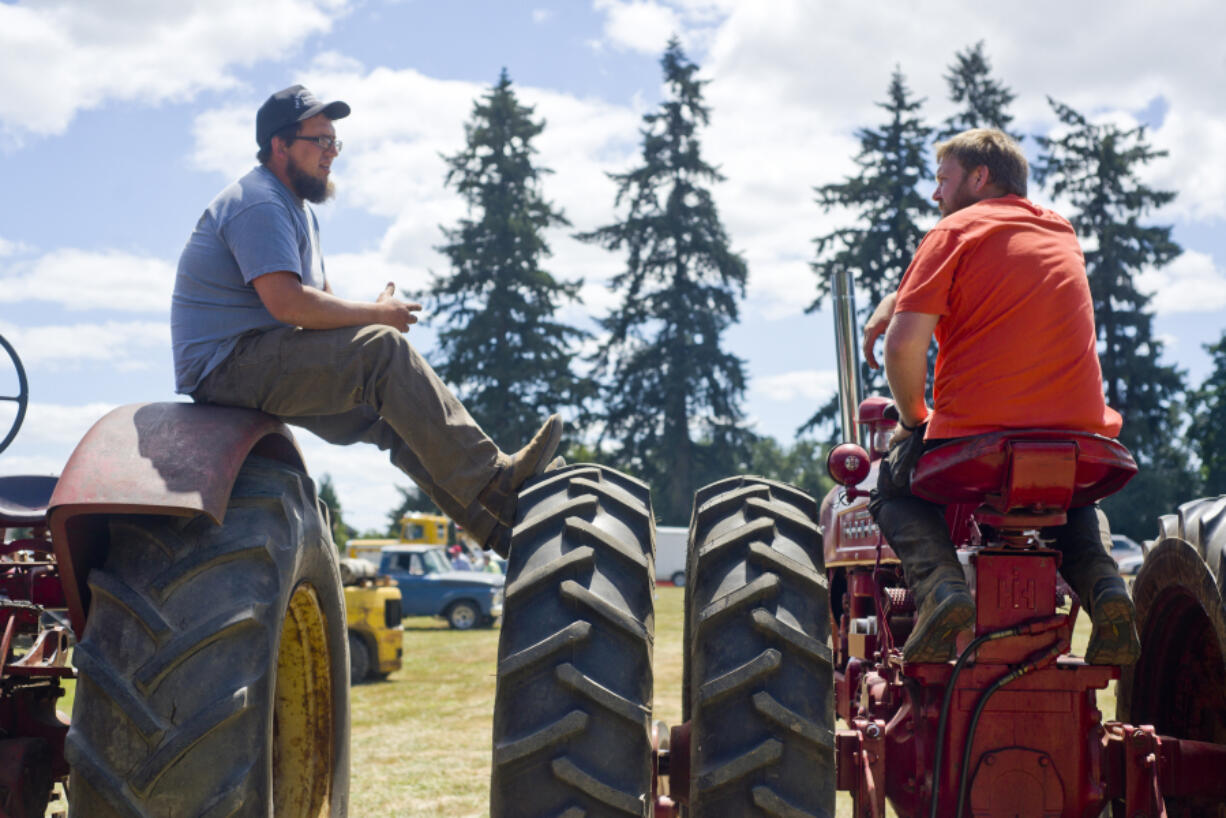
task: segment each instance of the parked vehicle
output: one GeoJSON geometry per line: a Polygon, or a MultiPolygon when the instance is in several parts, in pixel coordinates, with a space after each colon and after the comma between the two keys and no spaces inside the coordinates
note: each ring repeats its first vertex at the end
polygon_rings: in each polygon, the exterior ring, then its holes
{"type": "Polygon", "coordinates": [[[686,583],[686,568],[688,529],[684,527],[658,526],[655,530],[656,534],[655,573],[657,582],[667,581],[678,587],[683,587],[686,583]]]}
{"type": "Polygon", "coordinates": [[[1121,574],[1127,577],[1134,577],[1138,572],[1145,558],[1145,549],[1125,534],[1113,534],[1111,554],[1118,564],[1121,574]]]}
{"type": "Polygon", "coordinates": [[[384,679],[402,666],[403,634],[401,592],[390,577],[379,575],[371,563],[362,559],[343,559],[340,563],[340,573],[344,590],[350,659],[350,677],[353,684],[373,679],[384,679]]]}
{"type": "Polygon", "coordinates": [[[348,558],[365,559],[377,568],[380,564],[382,548],[391,545],[410,544],[449,545],[456,541],[455,526],[447,516],[414,512],[402,517],[400,523],[400,533],[398,538],[355,538],[347,541],[345,552],[348,558]]]}
{"type": "Polygon", "coordinates": [[[453,570],[444,548],[436,545],[396,545],[383,547],[379,572],[392,578],[400,588],[403,616],[437,616],[446,619],[452,628],[462,630],[491,625],[502,614],[504,575],[495,573],[453,570]]]}

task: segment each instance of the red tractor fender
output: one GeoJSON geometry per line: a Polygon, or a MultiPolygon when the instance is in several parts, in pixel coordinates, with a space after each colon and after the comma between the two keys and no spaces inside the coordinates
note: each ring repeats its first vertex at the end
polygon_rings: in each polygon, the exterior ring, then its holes
{"type": "Polygon", "coordinates": [[[244,461],[252,453],[306,470],[302,455],[289,429],[275,417],[252,409],[181,403],[152,403],[121,406],[104,416],[85,435],[68,460],[48,504],[48,521],[73,629],[82,634],[90,595],[87,580],[90,569],[104,561],[109,544],[106,516],[118,514],[193,516],[206,513],[218,526],[222,523],[233,484],[244,461]]]}

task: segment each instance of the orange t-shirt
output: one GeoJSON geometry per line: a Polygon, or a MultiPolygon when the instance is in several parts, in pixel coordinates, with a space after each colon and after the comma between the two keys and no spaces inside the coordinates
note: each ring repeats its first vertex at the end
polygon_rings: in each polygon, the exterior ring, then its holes
{"type": "Polygon", "coordinates": [[[943,218],[922,241],[900,284],[895,311],[940,315],[935,334],[939,347],[935,372],[933,412],[927,430],[927,438],[949,438],[1024,427],[1064,428],[1115,437],[1121,428],[1121,415],[1106,406],[1096,345],[1093,306],[1081,250],[1072,226],[1061,216],[1014,195],[980,201],[943,218]]]}

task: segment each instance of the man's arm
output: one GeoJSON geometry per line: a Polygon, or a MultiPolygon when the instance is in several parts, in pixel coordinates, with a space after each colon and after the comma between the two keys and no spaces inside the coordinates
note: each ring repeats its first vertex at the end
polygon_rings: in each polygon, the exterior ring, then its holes
{"type": "Polygon", "coordinates": [[[384,323],[404,333],[418,319],[414,312],[421,309],[421,305],[398,300],[393,297],[394,287],[390,282],[374,303],[352,301],[335,296],[323,290],[303,286],[297,275],[285,270],[258,276],[252,283],[264,305],[277,320],[307,329],[317,330],[384,323]]]}
{"type": "Polygon", "coordinates": [[[872,369],[879,369],[880,365],[875,357],[874,348],[876,340],[885,333],[893,315],[897,296],[897,292],[891,292],[882,299],[873,312],[863,330],[863,350],[866,362],[872,369]]]}
{"type": "MultiPolygon", "coordinates": [[[[913,427],[926,419],[929,413],[924,394],[927,371],[927,349],[940,316],[932,314],[909,312],[894,313],[885,337],[884,358],[887,378],[903,424],[913,427]]],[[[896,433],[895,438],[899,439],[907,435],[896,433]]]]}

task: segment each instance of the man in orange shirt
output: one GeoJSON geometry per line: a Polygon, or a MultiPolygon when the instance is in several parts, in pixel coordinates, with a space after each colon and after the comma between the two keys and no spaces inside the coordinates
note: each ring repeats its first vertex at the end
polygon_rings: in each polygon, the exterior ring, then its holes
{"type": "MultiPolygon", "coordinates": [[[[1081,250],[1072,226],[1056,213],[1037,207],[1025,198],[1028,167],[1019,145],[1001,131],[975,128],[937,146],[937,187],[933,194],[943,218],[923,239],[896,293],[884,299],[866,325],[864,344],[867,361],[876,368],[872,344],[885,332],[885,370],[901,418],[891,444],[918,452],[948,440],[1012,428],[1038,427],[1075,430],[1115,437],[1122,418],[1105,404],[1096,345],[1093,306],[1081,250]],[[925,401],[927,350],[934,333],[939,344],[931,411],[925,401]],[[913,433],[923,439],[905,444],[913,433]]],[[[887,541],[899,556],[918,607],[917,623],[902,652],[908,661],[947,661],[953,654],[956,634],[973,626],[974,605],[939,505],[912,496],[908,474],[892,475],[892,458],[882,465],[881,478],[870,507],[887,541]]],[[[1140,654],[1133,605],[1109,551],[1110,536],[1094,505],[1069,510],[1067,524],[1044,531],[1062,553],[1061,572],[1087,608],[1093,624],[1085,661],[1094,664],[1132,664],[1140,654]]]]}

